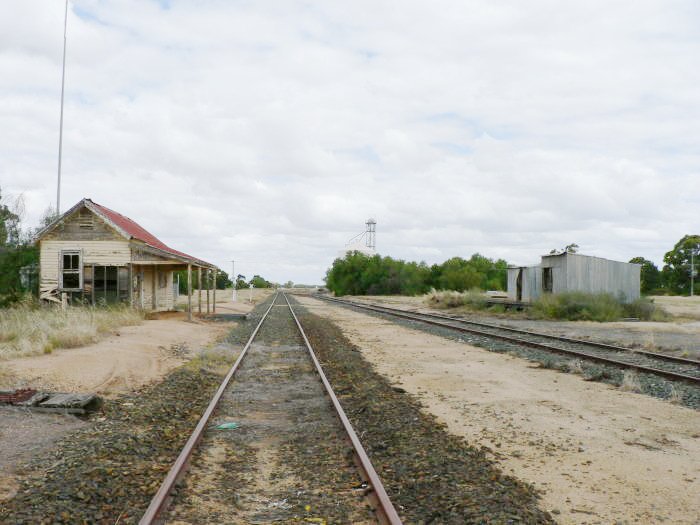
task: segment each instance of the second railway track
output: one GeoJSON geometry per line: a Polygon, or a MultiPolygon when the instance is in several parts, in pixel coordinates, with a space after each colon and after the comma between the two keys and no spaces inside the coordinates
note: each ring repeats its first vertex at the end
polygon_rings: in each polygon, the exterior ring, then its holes
{"type": "Polygon", "coordinates": [[[325,523],[328,518],[337,523],[402,523],[325,376],[286,295],[277,294],[215,395],[192,435],[155,496],[140,523],[246,523],[301,522],[325,523]]]}
{"type": "Polygon", "coordinates": [[[395,308],[319,296],[324,300],[373,312],[431,325],[446,329],[504,341],[509,343],[538,349],[613,366],[657,375],[673,381],[680,381],[700,387],[700,362],[675,356],[632,349],[601,343],[551,335],[467,320],[439,314],[416,312],[395,308]]]}

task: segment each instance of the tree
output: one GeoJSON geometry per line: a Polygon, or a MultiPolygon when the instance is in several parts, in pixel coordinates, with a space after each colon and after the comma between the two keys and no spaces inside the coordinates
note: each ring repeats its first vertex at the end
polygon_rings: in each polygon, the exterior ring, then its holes
{"type": "Polygon", "coordinates": [[[29,235],[22,235],[20,225],[23,212],[23,201],[21,197],[17,198],[11,207],[2,202],[2,197],[0,193],[0,306],[5,306],[20,299],[29,290],[24,288],[20,274],[21,270],[36,268],[38,261],[38,250],[31,245],[29,235]]]}
{"type": "Polygon", "coordinates": [[[232,286],[232,282],[229,278],[228,274],[224,270],[219,270],[216,275],[216,289],[224,289],[230,286],[232,286]]]}
{"type": "Polygon", "coordinates": [[[249,284],[251,284],[256,288],[268,288],[272,287],[272,283],[271,283],[260,276],[256,274],[249,282],[249,284]]]}
{"type": "Polygon", "coordinates": [[[643,294],[650,294],[662,287],[662,278],[661,273],[656,265],[651,261],[640,256],[632,259],[628,262],[641,265],[640,280],[640,289],[643,294]]]}
{"type": "Polygon", "coordinates": [[[680,239],[676,244],[673,249],[664,255],[664,265],[662,273],[664,283],[669,290],[676,293],[685,294],[689,294],[690,290],[691,254],[694,254],[694,260],[697,270],[698,264],[698,257],[700,253],[700,235],[696,234],[692,235],[689,234],[680,239]]]}
{"type": "Polygon", "coordinates": [[[567,245],[562,249],[553,249],[550,251],[550,255],[556,255],[564,253],[577,253],[579,249],[580,248],[578,244],[574,243],[571,243],[567,245]]]}
{"type": "Polygon", "coordinates": [[[20,215],[5,204],[2,203],[2,194],[0,190],[0,249],[18,245],[17,244],[20,237],[20,215]]]}

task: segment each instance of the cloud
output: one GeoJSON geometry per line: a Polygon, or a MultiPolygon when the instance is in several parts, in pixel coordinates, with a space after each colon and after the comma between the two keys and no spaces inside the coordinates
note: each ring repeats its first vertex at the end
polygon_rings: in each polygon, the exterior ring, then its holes
{"type": "MultiPolygon", "coordinates": [[[[696,137],[700,135],[700,74],[694,64],[700,51],[699,10],[695,2],[489,2],[485,0],[439,4],[374,2],[166,2],[74,0],[70,2],[64,139],[63,208],[86,195],[135,219],[170,244],[227,268],[233,258],[242,274],[258,273],[277,281],[319,282],[337,252],[371,215],[378,220],[377,242],[380,253],[431,262],[476,252],[525,264],[554,248],[576,241],[585,253],[625,260],[640,254],[658,262],[681,236],[697,229],[700,181],[696,137]]],[[[61,2],[34,0],[7,5],[0,26],[0,189],[27,197],[27,225],[34,224],[55,197],[63,12],[61,2]]]]}

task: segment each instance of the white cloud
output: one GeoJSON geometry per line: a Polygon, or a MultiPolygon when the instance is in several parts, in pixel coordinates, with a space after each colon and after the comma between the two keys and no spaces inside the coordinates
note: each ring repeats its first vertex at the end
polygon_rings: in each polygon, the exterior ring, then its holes
{"type": "MultiPolygon", "coordinates": [[[[657,261],[683,234],[697,231],[700,182],[696,137],[700,136],[700,73],[695,63],[700,52],[699,7],[692,1],[487,2],[287,2],[250,3],[173,1],[164,10],[160,2],[75,0],[70,3],[62,201],[64,208],[86,196],[128,215],[174,246],[217,263],[226,270],[232,257],[243,274],[259,273],[273,279],[318,282],[338,250],[372,215],[378,219],[378,249],[383,254],[432,262],[477,252],[515,262],[532,262],[540,253],[576,241],[586,253],[622,259],[643,255],[657,261]]],[[[61,1],[35,0],[8,4],[0,18],[0,183],[3,193],[25,193],[30,225],[55,198],[63,11],[61,1]]]]}

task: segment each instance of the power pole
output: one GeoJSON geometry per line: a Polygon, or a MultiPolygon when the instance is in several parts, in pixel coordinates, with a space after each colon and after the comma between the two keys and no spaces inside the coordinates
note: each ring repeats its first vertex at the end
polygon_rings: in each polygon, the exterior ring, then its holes
{"type": "Polygon", "coordinates": [[[690,296],[693,297],[694,295],[694,279],[695,273],[694,258],[695,246],[691,251],[691,266],[690,273],[691,281],[690,296]]]}
{"type": "Polygon", "coordinates": [[[236,303],[237,297],[237,279],[235,275],[235,260],[232,260],[232,281],[233,285],[232,296],[232,301],[236,303]]]}
{"type": "Polygon", "coordinates": [[[61,174],[62,152],[63,117],[64,99],[65,74],[66,54],[67,28],[67,22],[68,0],[65,3],[64,26],[64,38],[63,55],[62,76],[61,95],[60,114],[59,137],[58,166],[57,194],[56,215],[60,213],[61,174]]]}

